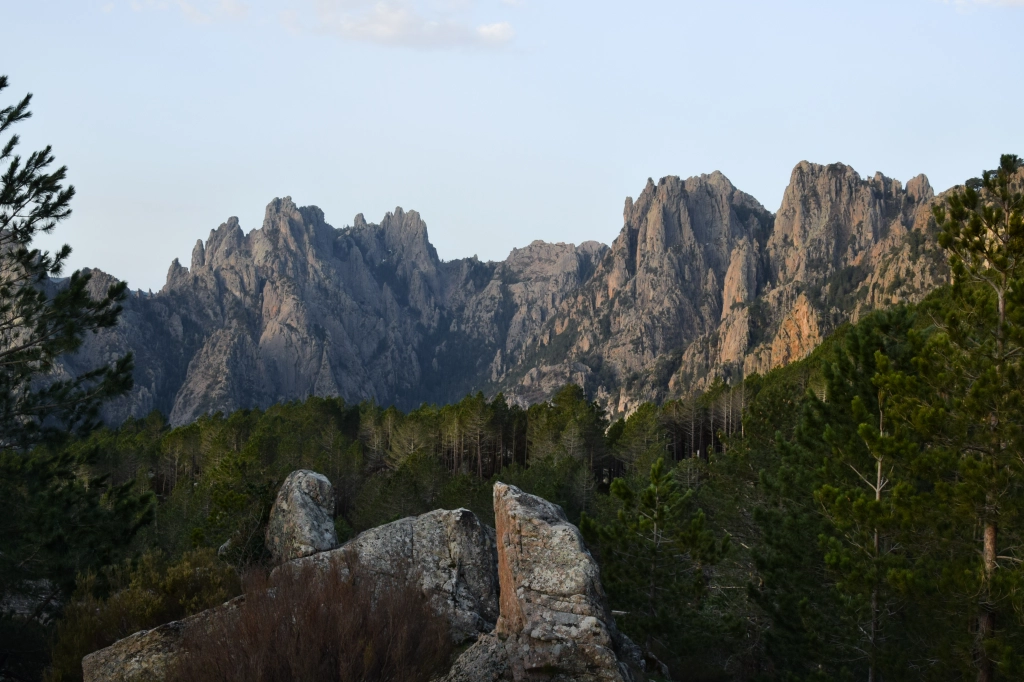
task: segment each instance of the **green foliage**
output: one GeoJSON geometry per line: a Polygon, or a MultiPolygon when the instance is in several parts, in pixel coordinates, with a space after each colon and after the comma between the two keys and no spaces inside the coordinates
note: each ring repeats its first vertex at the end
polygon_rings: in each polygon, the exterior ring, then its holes
{"type": "Polygon", "coordinates": [[[764,648],[769,679],[842,679],[847,676],[889,679],[1015,679],[1020,672],[1024,630],[1020,600],[1022,522],[1021,359],[1022,339],[1019,263],[1024,255],[1024,210],[1018,159],[1004,156],[999,169],[963,191],[952,193],[935,214],[954,274],[954,285],[929,296],[917,313],[899,308],[871,315],[842,334],[843,344],[815,352],[824,369],[826,392],[806,391],[794,432],[778,431],[775,463],[762,444],[772,422],[786,423],[784,401],[792,404],[794,391],[761,404],[773,381],[761,387],[747,415],[747,449],[763,466],[760,482],[766,498],[756,514],[763,535],[754,552],[759,577],[750,594],[768,617],[764,648]]]}
{"type": "Polygon", "coordinates": [[[642,472],[649,471],[655,462],[664,456],[666,444],[666,433],[660,421],[661,411],[658,406],[652,403],[646,403],[635,410],[624,422],[620,432],[616,434],[616,440],[613,452],[616,459],[623,463],[629,472],[642,472]]]}
{"type": "MultiPolygon", "coordinates": [[[[67,281],[55,286],[51,278],[59,277],[71,250],[66,244],[54,255],[31,247],[36,235],[52,233],[58,223],[70,216],[74,188],[62,186],[67,174],[66,166],[47,173],[54,160],[49,146],[24,158],[14,154],[20,138],[12,134],[0,148],[0,162],[8,165],[0,177],[0,367],[0,448],[25,449],[35,444],[60,442],[72,433],[85,434],[96,428],[100,403],[131,388],[132,361],[130,356],[66,379],[54,378],[57,359],[80,348],[85,333],[115,325],[127,287],[123,282],[110,287],[103,298],[93,300],[87,288],[92,275],[75,271],[67,281]]],[[[0,110],[0,136],[16,124],[30,117],[30,94],[20,101],[0,110]]],[[[7,78],[0,75],[0,92],[7,88],[7,78]]]]}
{"type": "MultiPolygon", "coordinates": [[[[466,507],[493,524],[491,485],[498,479],[561,505],[591,543],[619,626],[678,677],[693,680],[1017,680],[1024,672],[1024,458],[1024,364],[1024,292],[1019,265],[1024,257],[1024,208],[1018,159],[1004,156],[1000,168],[951,196],[935,216],[956,280],[918,305],[876,312],[841,327],[807,358],[761,376],[730,368],[703,392],[659,405],[646,403],[613,424],[579,386],[569,386],[526,410],[478,392],[450,406],[423,405],[410,411],[320,398],[205,418],[172,430],[158,414],[92,433],[63,446],[0,456],[1,491],[43,518],[40,537],[62,539],[49,545],[28,534],[18,552],[35,552],[39,563],[21,577],[49,576],[36,590],[84,575],[60,625],[51,679],[67,679],[81,653],[141,626],[181,615],[230,594],[231,571],[264,562],[263,533],[275,492],[289,471],[307,467],[327,474],[336,491],[335,525],[341,538],[386,522],[438,508],[466,507]],[[105,534],[135,530],[136,563],[117,563],[117,544],[99,542],[105,534]],[[145,525],[148,494],[158,499],[154,524],[145,525]],[[60,480],[58,493],[22,482],[60,480]],[[53,467],[45,476],[31,468],[53,467]]],[[[864,273],[856,268],[841,271],[822,299],[853,297],[864,273]]],[[[22,629],[1,640],[39,651],[45,632],[22,629]]],[[[6,535],[21,520],[0,519],[6,535]]]]}
{"type": "Polygon", "coordinates": [[[587,400],[583,388],[571,383],[556,393],[549,402],[531,406],[527,413],[528,424],[527,433],[529,444],[529,461],[541,460],[549,457],[557,459],[565,458],[589,462],[593,465],[603,463],[605,454],[605,431],[608,425],[602,409],[595,403],[587,400]]]}
{"type": "Polygon", "coordinates": [[[761,471],[759,483],[765,498],[762,504],[754,509],[754,518],[760,530],[760,538],[752,553],[758,577],[750,586],[750,598],[763,611],[766,622],[763,632],[764,657],[772,674],[765,675],[767,679],[800,680],[846,679],[850,675],[845,665],[848,656],[844,646],[845,632],[837,616],[842,611],[839,597],[828,578],[817,540],[831,529],[813,503],[813,493],[821,485],[820,468],[826,447],[819,437],[823,429],[816,413],[805,403],[800,425],[791,441],[778,432],[775,447],[777,462],[761,471]]]}
{"type": "Polygon", "coordinates": [[[1021,526],[1024,521],[1024,403],[1021,392],[1024,367],[1024,195],[1020,192],[1022,161],[1014,155],[1004,155],[997,170],[984,172],[981,182],[951,193],[944,204],[934,209],[940,244],[947,251],[954,278],[947,301],[934,300],[926,308],[936,327],[930,333],[913,335],[916,373],[893,368],[881,374],[880,384],[894,395],[893,410],[902,428],[887,440],[913,440],[904,480],[894,493],[906,517],[929,542],[918,544],[914,563],[901,577],[906,589],[942,595],[945,606],[931,615],[947,624],[941,652],[936,655],[947,670],[958,669],[985,682],[1024,668],[1024,638],[1020,588],[1024,581],[1021,526]]]}
{"type": "Polygon", "coordinates": [[[908,614],[904,596],[890,578],[906,570],[910,538],[901,533],[901,513],[892,496],[896,476],[901,472],[914,444],[889,437],[888,406],[891,390],[877,375],[894,370],[911,371],[912,348],[906,339],[916,319],[905,307],[874,313],[846,334],[845,345],[825,369],[828,401],[811,400],[825,427],[822,438],[832,451],[822,462],[822,485],[814,493],[828,523],[821,539],[825,563],[834,579],[849,632],[864,634],[851,640],[849,649],[858,666],[867,665],[875,678],[898,679],[907,671],[911,651],[906,640],[908,614]]]}
{"type": "Polygon", "coordinates": [[[599,524],[594,518],[584,515],[579,526],[585,537],[599,547],[602,564],[602,580],[614,607],[626,612],[621,621],[622,628],[649,650],[656,649],[659,656],[668,656],[686,645],[685,638],[698,632],[691,627],[707,591],[707,568],[719,560],[728,547],[728,536],[718,540],[708,528],[703,511],[691,509],[692,491],[682,489],[672,471],[666,469],[664,459],[659,457],[649,468],[649,485],[640,488],[639,482],[618,478],[611,484],[611,493],[621,504],[616,519],[609,524],[599,524]]]}

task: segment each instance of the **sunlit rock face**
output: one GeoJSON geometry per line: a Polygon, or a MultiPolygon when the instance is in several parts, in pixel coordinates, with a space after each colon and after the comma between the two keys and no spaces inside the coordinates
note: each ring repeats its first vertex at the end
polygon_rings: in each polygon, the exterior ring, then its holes
{"type": "MultiPolygon", "coordinates": [[[[106,417],[111,423],[159,409],[176,425],[188,423],[202,415],[315,396],[340,396],[350,401],[370,400],[409,408],[425,401],[443,402],[485,388],[516,359],[565,297],[590,277],[607,247],[594,242],[575,245],[538,242],[513,251],[504,262],[480,262],[475,257],[442,263],[427,237],[427,227],[416,212],[397,209],[378,224],[369,224],[359,214],[351,227],[337,229],[328,225],[318,207],[298,207],[287,197],[269,203],[262,228],[244,234],[236,218],[229,219],[195,247],[189,268],[173,261],[163,290],[155,294],[137,292],[129,297],[119,327],[88,338],[82,352],[66,364],[71,371],[133,351],[136,359],[135,389],[108,407],[106,417]]],[[[94,270],[94,293],[104,292],[114,278],[94,270]]]]}
{"type": "Polygon", "coordinates": [[[589,682],[629,682],[642,667],[640,650],[616,629],[600,580],[598,565],[587,549],[577,527],[568,522],[560,506],[500,482],[494,485],[494,506],[496,525],[498,577],[500,584],[500,615],[494,632],[481,637],[455,663],[443,682],[475,682],[539,680],[589,682]]]}
{"type": "Polygon", "coordinates": [[[801,162],[794,170],[778,213],[772,214],[719,173],[686,179],[668,177],[648,184],[636,200],[626,199],[623,229],[589,281],[564,301],[519,362],[499,382],[504,391],[525,403],[544,399],[567,381],[581,384],[613,414],[627,414],[644,401],[666,399],[704,388],[719,377],[734,381],[753,372],[761,373],[804,357],[843,321],[854,321],[868,311],[896,303],[917,301],[948,278],[948,268],[936,243],[931,208],[936,199],[924,175],[914,178],[905,186],[880,174],[865,179],[845,164],[821,165],[801,162]]]}

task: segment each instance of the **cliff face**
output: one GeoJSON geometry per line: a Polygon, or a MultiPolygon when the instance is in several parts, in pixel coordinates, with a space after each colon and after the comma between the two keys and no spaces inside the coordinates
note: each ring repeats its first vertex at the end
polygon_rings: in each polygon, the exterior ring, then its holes
{"type": "Polygon", "coordinates": [[[626,199],[623,229],[592,277],[575,295],[567,298],[517,366],[510,369],[500,382],[523,403],[539,400],[570,380],[582,384],[614,412],[626,411],[632,403],[656,396],[655,386],[667,384],[680,357],[679,353],[696,339],[716,332],[724,313],[757,297],[759,285],[767,279],[763,253],[774,219],[756,200],[733,187],[726,177],[717,173],[684,180],[672,177],[649,183],[636,201],[626,199]]]}
{"type": "Polygon", "coordinates": [[[623,230],[591,280],[574,296],[568,296],[518,366],[501,378],[506,391],[525,403],[541,399],[568,380],[582,384],[613,413],[625,413],[644,400],[660,400],[707,386],[716,376],[734,380],[753,371],[762,373],[807,355],[835,327],[880,306],[917,300],[948,277],[947,267],[935,243],[929,211],[935,196],[924,175],[911,180],[907,186],[878,174],[867,180],[842,163],[824,166],[803,162],[795,168],[778,214],[773,215],[718,173],[684,181],[672,177],[649,183],[635,203],[627,198],[623,230]]]}
{"type": "MultiPolygon", "coordinates": [[[[234,217],[196,244],[188,269],[176,261],[170,266],[165,287],[155,295],[135,294],[127,301],[123,318],[117,329],[89,338],[82,352],[69,363],[75,369],[133,350],[136,355],[136,388],[108,409],[107,419],[114,422],[160,408],[178,425],[207,413],[253,407],[314,395],[376,400],[409,408],[426,401],[441,401],[486,387],[494,360],[516,355],[564,297],[589,277],[606,247],[592,242],[579,246],[537,242],[514,252],[503,263],[482,263],[474,258],[442,263],[428,240],[426,226],[417,213],[397,209],[376,225],[356,216],[353,226],[335,230],[316,207],[298,208],[288,197],[269,204],[262,227],[245,235],[234,217]]],[[[106,287],[110,277],[96,270],[93,278],[98,291],[106,287]]]]}
{"type": "MultiPolygon", "coordinates": [[[[522,403],[545,399],[566,382],[580,383],[613,414],[626,413],[643,400],[659,400],[704,387],[714,379],[764,371],[802,357],[839,324],[881,306],[918,299],[949,276],[935,242],[929,212],[935,196],[924,175],[902,184],[878,174],[867,180],[842,163],[824,166],[803,162],[795,168],[779,211],[774,215],[719,173],[649,182],[636,200],[626,199],[623,229],[610,248],[591,241],[578,246],[535,242],[499,262],[439,261],[419,214],[398,209],[374,225],[357,215],[351,227],[333,229],[317,207],[298,207],[287,198],[270,202],[262,227],[245,235],[234,217],[196,244],[188,269],[175,261],[159,294],[131,296],[118,329],[90,338],[71,369],[134,350],[137,359],[136,388],[107,412],[111,422],[160,408],[178,425],[206,414],[321,394],[414,408],[422,402],[454,401],[471,391],[503,392],[522,403]]],[[[96,272],[96,289],[107,287],[109,276],[96,272]]]]}

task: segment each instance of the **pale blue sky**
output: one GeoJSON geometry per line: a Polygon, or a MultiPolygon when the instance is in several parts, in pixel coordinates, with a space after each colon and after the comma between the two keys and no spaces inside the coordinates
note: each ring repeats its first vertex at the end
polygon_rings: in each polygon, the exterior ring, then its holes
{"type": "Polygon", "coordinates": [[[260,225],[265,205],[277,195],[320,206],[335,227],[348,225],[359,211],[374,223],[397,205],[420,211],[442,258],[498,258],[533,240],[610,242],[621,228],[623,199],[637,195],[649,177],[721,171],[774,212],[795,163],[844,161],[866,176],[878,170],[904,181],[923,171],[940,190],[994,165],[1000,152],[1024,153],[1024,0],[829,0],[783,1],[357,0],[0,0],[0,71],[11,78],[3,105],[27,91],[35,93],[33,121],[20,127],[25,151],[50,143],[79,191],[72,218],[54,236],[74,247],[73,266],[99,266],[141,288],[159,289],[174,256],[187,265],[193,244],[233,214],[247,231],[260,225]]]}

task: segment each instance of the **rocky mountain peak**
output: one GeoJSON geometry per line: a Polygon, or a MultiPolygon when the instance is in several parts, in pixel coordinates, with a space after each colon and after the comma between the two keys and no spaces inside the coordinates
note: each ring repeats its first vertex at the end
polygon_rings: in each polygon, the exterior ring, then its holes
{"type": "Polygon", "coordinates": [[[922,176],[916,179],[914,194],[907,193],[898,182],[878,173],[870,179],[863,179],[853,168],[840,163],[825,165],[814,164],[802,161],[794,170],[776,218],[775,228],[768,244],[768,251],[773,265],[774,279],[779,282],[795,281],[808,282],[837,269],[853,265],[860,254],[885,237],[893,221],[902,220],[914,213],[922,202],[931,199],[927,179],[922,176]]]}
{"type": "Polygon", "coordinates": [[[428,400],[445,402],[452,396],[484,388],[495,375],[511,364],[563,300],[591,276],[607,248],[593,241],[583,245],[537,243],[516,251],[504,263],[486,263],[472,257],[443,263],[429,241],[427,226],[418,213],[397,208],[376,225],[359,216],[352,227],[335,230],[317,207],[299,207],[287,196],[269,203],[262,226],[244,235],[236,217],[227,220],[194,247],[190,269],[174,260],[165,286],[157,296],[129,300],[119,329],[88,341],[83,358],[134,350],[137,358],[136,388],[130,396],[112,405],[107,416],[114,423],[129,415],[142,416],[155,408],[165,411],[174,424],[186,423],[205,413],[259,406],[310,395],[340,395],[350,400],[372,399],[407,407],[428,400]]]}
{"type": "Polygon", "coordinates": [[[627,413],[636,404],[702,388],[717,376],[733,380],[752,372],[763,372],[806,355],[836,324],[897,300],[916,300],[947,276],[942,257],[920,257],[936,250],[927,212],[934,195],[924,175],[911,180],[906,187],[880,173],[867,179],[845,164],[820,165],[804,161],[795,166],[779,212],[773,215],[719,172],[683,179],[672,176],[648,182],[638,197],[624,202],[624,228],[579,296],[568,298],[519,365],[500,382],[503,390],[526,404],[544,398],[566,382],[580,383],[613,413],[627,413]],[[559,358],[551,350],[568,349],[559,358]]]}
{"type": "Polygon", "coordinates": [[[244,247],[245,236],[240,225],[238,218],[233,216],[215,230],[211,231],[205,246],[205,253],[204,264],[215,268],[218,264],[228,261],[232,255],[244,247]]]}
{"type": "Polygon", "coordinates": [[[912,198],[915,203],[924,203],[932,200],[935,195],[932,187],[924,174],[920,174],[907,182],[906,188],[907,194],[912,198]]]}
{"type": "Polygon", "coordinates": [[[422,266],[428,265],[435,267],[440,262],[436,252],[429,240],[427,226],[417,211],[405,211],[400,207],[396,207],[395,212],[386,214],[380,225],[383,232],[384,245],[389,253],[406,260],[411,260],[422,266]]]}
{"type": "Polygon", "coordinates": [[[161,408],[178,425],[204,414],[317,395],[339,395],[350,401],[370,399],[408,409],[425,401],[445,403],[477,390],[501,391],[524,404],[546,399],[567,382],[579,383],[613,414],[628,413],[634,405],[703,388],[717,377],[734,380],[802,357],[839,324],[892,302],[917,300],[949,275],[937,248],[929,212],[936,195],[923,174],[903,184],[880,173],[866,178],[845,164],[820,165],[803,161],[795,166],[778,212],[773,214],[719,172],[685,178],[649,179],[639,195],[624,202],[622,229],[612,245],[531,243],[498,262],[483,262],[474,257],[442,262],[429,240],[427,225],[417,212],[396,208],[375,225],[358,213],[351,227],[334,229],[318,207],[298,207],[288,196],[270,201],[262,226],[244,235],[237,218],[229,218],[193,249],[190,268],[172,262],[165,287],[156,295],[129,299],[120,327],[87,340],[82,357],[95,359],[136,351],[136,389],[107,413],[111,421],[161,408]]]}
{"type": "Polygon", "coordinates": [[[635,201],[626,201],[624,228],[577,297],[568,297],[517,368],[505,375],[501,388],[525,404],[543,398],[568,381],[581,383],[615,413],[628,409],[626,394],[650,397],[648,389],[635,385],[627,390],[624,385],[675,350],[684,347],[697,335],[709,333],[718,326],[723,310],[722,288],[737,248],[743,255],[735,260],[730,297],[744,301],[757,294],[761,250],[772,223],[772,215],[748,195],[737,190],[721,173],[685,179],[671,176],[647,184],[635,201]],[[569,350],[560,358],[554,348],[569,350]]]}
{"type": "Polygon", "coordinates": [[[249,247],[256,265],[284,271],[294,277],[304,270],[311,259],[317,259],[330,253],[337,231],[325,222],[323,211],[315,206],[297,207],[289,196],[271,202],[267,207],[262,227],[248,234],[249,247]]]}
{"type": "Polygon", "coordinates": [[[203,241],[199,239],[193,249],[191,260],[191,271],[194,271],[201,267],[205,264],[205,249],[203,241]]]}

